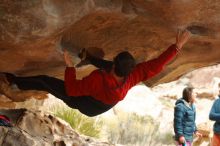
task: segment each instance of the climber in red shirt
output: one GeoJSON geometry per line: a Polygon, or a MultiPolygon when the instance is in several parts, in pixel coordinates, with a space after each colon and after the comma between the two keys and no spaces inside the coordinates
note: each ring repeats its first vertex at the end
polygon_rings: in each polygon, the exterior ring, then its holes
{"type": "Polygon", "coordinates": [[[66,66],[64,81],[56,78],[43,75],[36,76],[32,77],[18,77],[12,74],[6,73],[5,72],[8,82],[13,83],[17,85],[19,89],[26,90],[39,90],[46,91],[52,94],[56,97],[62,100],[69,106],[72,108],[78,109],[80,112],[88,116],[95,116],[105,112],[110,109],[120,101],[124,99],[129,89],[136,85],[138,83],[146,80],[156,75],[161,72],[164,66],[175,57],[177,53],[181,50],[182,46],[186,43],[190,36],[190,32],[186,31],[179,32],[176,37],[176,43],[172,45],[158,57],[154,59],[144,62],[137,64],[136,65],[135,60],[129,52],[125,51],[120,53],[115,57],[113,61],[109,61],[98,58],[91,56],[86,50],[86,60],[90,61],[91,64],[95,65],[98,69],[95,70],[87,76],[80,80],[76,80],[75,63],[71,59],[69,55],[68,51],[64,50],[64,59],[66,63],[67,67],[66,66]]]}

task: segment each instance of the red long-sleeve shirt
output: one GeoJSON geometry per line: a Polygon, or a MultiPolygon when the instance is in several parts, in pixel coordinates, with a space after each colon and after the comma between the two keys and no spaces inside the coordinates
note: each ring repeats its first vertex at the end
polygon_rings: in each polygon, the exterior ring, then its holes
{"type": "Polygon", "coordinates": [[[176,45],[171,45],[169,48],[158,57],[149,61],[140,63],[136,65],[136,66],[133,70],[126,78],[124,82],[117,82],[113,75],[103,70],[97,69],[81,80],[77,80],[76,77],[76,72],[74,67],[67,67],[65,71],[65,86],[66,92],[68,96],[91,96],[95,99],[100,101],[104,103],[104,104],[113,105],[120,101],[121,100],[123,100],[127,93],[129,89],[136,85],[138,83],[142,81],[144,81],[152,77],[161,72],[161,71],[166,64],[175,57],[177,53],[177,49],[176,45]]]}

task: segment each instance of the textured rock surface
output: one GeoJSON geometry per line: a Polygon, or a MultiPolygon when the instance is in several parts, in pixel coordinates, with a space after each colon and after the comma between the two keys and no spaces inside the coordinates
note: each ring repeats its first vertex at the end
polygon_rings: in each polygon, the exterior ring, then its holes
{"type": "MultiPolygon", "coordinates": [[[[83,47],[98,47],[103,49],[106,59],[112,59],[114,55],[123,50],[128,50],[135,56],[138,61],[148,60],[157,56],[172,43],[175,42],[175,35],[178,28],[188,28],[193,34],[190,40],[176,59],[168,65],[166,69],[160,74],[154,78],[146,82],[147,85],[152,86],[157,84],[174,80],[182,75],[199,67],[214,65],[219,63],[220,59],[220,52],[218,48],[220,47],[219,34],[220,1],[216,0],[196,0],[192,1],[186,0],[179,0],[177,1],[167,0],[72,0],[7,0],[0,0],[0,70],[6,72],[11,72],[23,75],[47,74],[63,78],[64,66],[62,55],[60,54],[59,43],[60,38],[68,33],[72,34],[68,38],[76,49],[83,47]]],[[[34,145],[35,138],[43,145],[50,145],[52,141],[56,139],[47,135],[48,130],[41,132],[34,129],[30,135],[26,132],[15,128],[9,129],[1,128],[0,137],[0,143],[5,133],[14,138],[19,138],[24,144],[26,141],[34,145]],[[41,135],[45,135],[45,138],[39,136],[35,137],[32,134],[41,135]],[[16,137],[18,133],[23,134],[19,137],[16,137]]],[[[95,68],[90,66],[86,66],[78,69],[79,78],[85,75],[95,68]]],[[[15,107],[15,105],[4,97],[1,97],[0,107],[15,107]]],[[[50,131],[54,128],[48,127],[44,120],[42,126],[50,131]]],[[[30,112],[30,119],[34,117],[34,114],[30,112]]],[[[17,125],[29,129],[20,123],[17,125]]],[[[47,121],[52,123],[52,119],[47,121]]],[[[58,133],[54,134],[59,137],[58,133]]],[[[28,116],[24,119],[28,120],[28,116]]],[[[61,143],[56,145],[62,145],[62,141],[61,143]]],[[[38,116],[42,115],[39,112],[38,116]]]]}
{"type": "MultiPolygon", "coordinates": [[[[192,38],[175,61],[170,64],[161,74],[146,82],[148,86],[173,80],[186,73],[199,67],[213,65],[219,62],[219,29],[220,1],[198,0],[191,1],[185,0],[172,1],[156,0],[63,0],[62,2],[58,0],[24,0],[20,1],[10,0],[1,0],[0,5],[0,70],[5,71],[12,72],[24,75],[37,74],[48,74],[62,78],[63,74],[64,66],[62,55],[59,52],[58,43],[61,36],[68,32],[72,32],[70,39],[76,48],[93,46],[103,48],[106,55],[105,59],[112,59],[115,54],[122,50],[130,50],[139,61],[147,60],[157,56],[169,45],[175,41],[175,34],[178,28],[188,28],[193,34],[192,38]]],[[[78,70],[81,77],[91,71],[92,67],[86,67],[78,70]]]]}
{"type": "Polygon", "coordinates": [[[4,127],[0,127],[0,145],[3,146],[9,146],[7,145],[14,146],[50,146],[114,146],[107,143],[95,141],[95,140],[89,138],[85,138],[81,136],[77,133],[65,122],[52,116],[52,115],[43,112],[37,111],[15,110],[1,110],[0,112],[1,114],[5,114],[12,119],[13,124],[14,122],[14,127],[10,128],[4,127]]]}

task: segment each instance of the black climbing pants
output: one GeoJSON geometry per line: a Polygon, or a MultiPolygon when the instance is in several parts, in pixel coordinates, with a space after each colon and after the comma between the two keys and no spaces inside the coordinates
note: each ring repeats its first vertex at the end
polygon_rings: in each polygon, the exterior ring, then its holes
{"type": "Polygon", "coordinates": [[[101,102],[90,96],[78,96],[80,97],[67,96],[66,91],[65,93],[64,81],[56,78],[45,75],[32,76],[28,77],[19,77],[9,73],[6,73],[6,76],[9,81],[9,82],[13,83],[17,85],[19,89],[24,90],[35,90],[46,91],[51,94],[60,99],[64,102],[70,107],[76,109],[77,109],[82,113],[88,116],[95,116],[103,113],[107,111],[113,107],[115,105],[108,105],[101,102]]]}

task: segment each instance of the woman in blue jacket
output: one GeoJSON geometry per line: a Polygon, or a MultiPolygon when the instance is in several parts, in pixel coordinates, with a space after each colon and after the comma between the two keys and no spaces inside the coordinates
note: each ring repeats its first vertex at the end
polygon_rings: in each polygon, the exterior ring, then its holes
{"type": "Polygon", "coordinates": [[[194,103],[195,99],[195,95],[193,92],[193,88],[191,87],[186,87],[183,91],[183,93],[182,98],[177,100],[175,104],[174,115],[174,124],[175,140],[177,141],[177,145],[180,146],[184,144],[188,146],[191,146],[192,144],[193,138],[193,134],[195,134],[200,137],[202,136],[197,130],[196,123],[195,125],[196,112],[194,103]]]}
{"type": "MultiPolygon", "coordinates": [[[[220,144],[220,98],[216,99],[213,104],[209,115],[209,119],[213,121],[215,121],[213,128],[214,134],[212,140],[212,146],[219,146],[220,144]]],[[[218,84],[219,92],[218,98],[219,97],[220,97],[220,84],[218,84]]]]}

